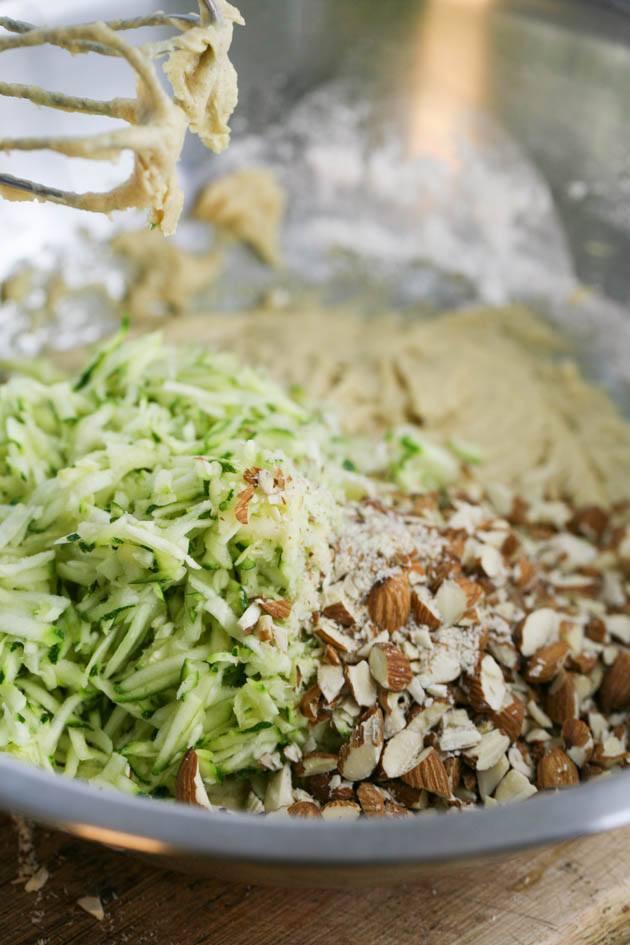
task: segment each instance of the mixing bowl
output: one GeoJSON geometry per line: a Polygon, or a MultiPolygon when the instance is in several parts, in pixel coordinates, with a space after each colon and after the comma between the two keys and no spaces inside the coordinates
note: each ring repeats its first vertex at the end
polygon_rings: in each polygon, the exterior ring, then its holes
{"type": "MultiPolygon", "coordinates": [[[[532,304],[567,333],[587,374],[608,388],[624,410],[629,405],[630,320],[624,311],[630,292],[630,135],[630,5],[556,0],[387,0],[240,0],[248,26],[236,38],[233,56],[241,77],[241,99],[231,151],[217,159],[189,141],[182,170],[190,194],[207,177],[256,162],[273,166],[289,194],[289,212],[283,236],[286,267],[279,275],[237,252],[224,275],[214,303],[223,309],[244,305],[275,284],[309,286],[329,300],[358,299],[368,310],[391,306],[413,313],[418,304],[440,308],[481,300],[494,305],[516,298],[532,304]]],[[[630,772],[498,810],[411,819],[324,824],[217,814],[156,800],[131,798],[48,775],[0,755],[0,804],[6,809],[98,841],[158,858],[172,865],[243,881],[324,884],[398,881],[441,869],[459,869],[488,857],[630,824],[630,772]]],[[[50,206],[1,203],[0,208],[0,278],[23,259],[40,266],[63,265],[71,279],[114,278],[95,244],[121,223],[50,206]]],[[[65,311],[63,321],[33,332],[7,304],[0,320],[0,344],[29,355],[44,340],[63,348],[95,339],[109,327],[106,313],[65,311]]],[[[2,157],[0,168],[62,186],[103,188],[125,171],[37,155],[2,157]]],[[[2,76],[76,91],[77,64],[43,48],[35,54],[4,54],[2,76]]],[[[80,128],[72,115],[39,113],[28,106],[2,102],[0,124],[18,132],[35,126],[70,133],[80,128]]],[[[98,61],[79,77],[84,94],[126,94],[128,78],[98,61]]],[[[57,0],[54,21],[121,16],[129,4],[57,0]]],[[[48,4],[0,0],[0,13],[41,23],[51,16],[48,4]]],[[[200,235],[187,223],[179,236],[193,245],[200,235]]],[[[143,0],[136,0],[134,12],[151,9],[143,0]]]]}

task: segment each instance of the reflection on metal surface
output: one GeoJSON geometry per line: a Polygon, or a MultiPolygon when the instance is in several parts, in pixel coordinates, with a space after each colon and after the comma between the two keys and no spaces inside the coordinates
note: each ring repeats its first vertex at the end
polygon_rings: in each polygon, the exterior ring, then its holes
{"type": "Polygon", "coordinates": [[[64,824],[64,829],[77,836],[90,841],[100,843],[123,850],[131,850],[142,853],[165,856],[174,852],[172,847],[157,840],[95,826],[72,823],[64,824]]]}
{"type": "Polygon", "coordinates": [[[410,145],[413,153],[427,153],[454,166],[459,164],[456,136],[462,125],[462,111],[483,101],[486,95],[488,79],[487,14],[493,0],[430,0],[418,23],[413,81],[413,103],[410,132],[410,145]]]}

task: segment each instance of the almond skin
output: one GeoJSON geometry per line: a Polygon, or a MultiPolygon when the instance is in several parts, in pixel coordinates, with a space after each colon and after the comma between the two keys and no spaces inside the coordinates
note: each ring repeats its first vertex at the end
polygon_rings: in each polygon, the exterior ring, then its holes
{"type": "Polygon", "coordinates": [[[584,537],[596,544],[600,544],[609,526],[609,516],[601,507],[592,505],[583,507],[577,510],[568,523],[568,528],[575,533],[584,537]]]}
{"type": "Polygon", "coordinates": [[[288,807],[287,812],[291,817],[308,818],[316,818],[321,819],[322,816],[320,808],[313,802],[305,801],[301,801],[295,803],[288,807]]]}
{"type": "Polygon", "coordinates": [[[276,620],[285,620],[290,616],[292,607],[291,602],[285,599],[273,600],[261,598],[257,601],[262,611],[276,620]]]}
{"type": "Polygon", "coordinates": [[[377,643],[372,648],[369,655],[369,666],[373,677],[385,689],[396,692],[400,692],[406,689],[413,677],[409,660],[399,647],[391,643],[377,643]]]}
{"type": "Polygon", "coordinates": [[[537,767],[537,788],[542,789],[555,789],[574,785],[579,783],[579,775],[577,767],[561,748],[557,747],[547,752],[539,761],[537,767]]]}
{"type": "Polygon", "coordinates": [[[199,773],[199,765],[197,753],[191,747],[185,754],[180,765],[176,780],[176,796],[177,800],[185,803],[207,808],[211,806],[209,801],[199,773]]]}
{"type": "Polygon", "coordinates": [[[548,715],[553,721],[560,725],[568,720],[578,718],[578,695],[574,674],[564,673],[557,677],[548,690],[545,707],[548,715]]]}
{"type": "Polygon", "coordinates": [[[300,710],[310,724],[315,724],[318,719],[321,701],[321,693],[316,683],[305,692],[300,701],[300,710]]]}
{"type": "Polygon", "coordinates": [[[593,756],[594,744],[592,734],[587,724],[583,721],[579,719],[572,719],[565,722],[562,727],[562,735],[566,752],[574,763],[580,768],[584,768],[591,760],[593,756]]]}
{"type": "Polygon", "coordinates": [[[385,579],[375,584],[368,595],[368,609],[371,618],[378,627],[391,633],[405,625],[410,615],[411,601],[411,592],[406,572],[385,579]]]}
{"type": "Polygon", "coordinates": [[[592,617],[586,626],[585,631],[585,635],[594,642],[602,643],[606,640],[607,634],[606,626],[603,620],[598,617],[592,617]]]}
{"type": "Polygon", "coordinates": [[[587,724],[583,721],[579,719],[566,720],[562,727],[562,735],[566,745],[570,747],[582,747],[587,744],[591,736],[590,730],[587,724]]]}
{"type": "Polygon", "coordinates": [[[254,494],[254,488],[252,485],[248,485],[238,494],[234,510],[236,519],[242,524],[248,524],[249,518],[248,506],[254,494]]]}
{"type": "Polygon", "coordinates": [[[436,610],[429,606],[414,592],[411,595],[411,611],[415,621],[420,625],[425,625],[432,630],[438,630],[442,623],[441,619],[436,610]]]}
{"type": "Polygon", "coordinates": [[[599,691],[599,701],[604,711],[609,712],[627,708],[630,704],[630,650],[620,650],[613,664],[606,672],[599,691]]]}
{"type": "Polygon", "coordinates": [[[523,556],[519,560],[516,566],[516,583],[519,588],[524,589],[532,583],[536,575],[536,566],[527,558],[523,556]]]}
{"type": "Polygon", "coordinates": [[[569,647],[565,640],[559,640],[538,649],[528,661],[524,674],[527,681],[533,684],[540,684],[549,682],[555,678],[562,668],[569,652],[569,647]]]}
{"type": "Polygon", "coordinates": [[[383,816],[385,813],[385,799],[383,794],[379,788],[374,785],[367,782],[362,782],[357,789],[357,796],[362,809],[366,816],[383,816]]]}
{"type": "Polygon", "coordinates": [[[342,777],[350,781],[364,780],[370,776],[376,767],[382,752],[384,737],[384,721],[382,711],[377,707],[373,707],[361,716],[349,739],[340,749],[338,761],[338,769],[342,777]]]}
{"type": "Polygon", "coordinates": [[[341,665],[341,661],[339,656],[336,650],[330,644],[326,644],[324,653],[323,658],[324,662],[330,665],[341,665]]]}
{"type": "Polygon", "coordinates": [[[353,615],[350,613],[342,602],[337,602],[324,608],[322,612],[322,615],[334,621],[344,627],[352,627],[355,622],[353,615]]]}
{"type": "Polygon", "coordinates": [[[401,777],[403,782],[412,787],[422,789],[442,797],[449,797],[451,793],[448,774],[443,761],[435,748],[429,747],[421,755],[417,765],[401,777]]]}
{"type": "Polygon", "coordinates": [[[510,704],[490,716],[496,728],[509,737],[512,742],[516,741],[521,735],[526,708],[523,702],[519,699],[514,699],[510,704]]]}

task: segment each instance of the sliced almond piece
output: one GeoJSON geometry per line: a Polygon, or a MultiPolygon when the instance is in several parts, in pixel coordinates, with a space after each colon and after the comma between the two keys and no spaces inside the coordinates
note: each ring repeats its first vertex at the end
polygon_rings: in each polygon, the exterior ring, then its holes
{"type": "Polygon", "coordinates": [[[590,730],[588,726],[584,721],[577,719],[570,719],[565,722],[562,727],[562,736],[564,741],[566,753],[577,766],[581,768],[590,761],[593,753],[594,741],[590,730]]]}
{"type": "Polygon", "coordinates": [[[498,712],[503,705],[507,694],[507,689],[502,669],[491,655],[486,654],[480,661],[475,675],[467,681],[467,689],[471,704],[476,711],[482,713],[489,711],[498,712]]]}
{"type": "Polygon", "coordinates": [[[398,778],[410,771],[415,767],[424,749],[424,735],[408,727],[395,735],[386,743],[381,762],[384,773],[389,778],[398,778]]]}
{"type": "Polygon", "coordinates": [[[360,816],[361,810],[360,806],[355,802],[351,800],[340,799],[331,801],[324,806],[321,811],[322,818],[325,820],[355,820],[360,816]]]}
{"type": "Polygon", "coordinates": [[[385,813],[385,796],[381,790],[374,785],[367,782],[362,782],[357,789],[357,796],[362,810],[366,816],[383,816],[385,813]]]}
{"type": "Polygon", "coordinates": [[[345,676],[352,695],[359,706],[364,707],[370,707],[376,704],[378,693],[377,687],[372,676],[368,662],[362,659],[359,663],[345,666],[345,676]]]}
{"type": "Polygon", "coordinates": [[[510,739],[498,730],[491,730],[483,734],[478,744],[465,752],[465,756],[468,761],[473,764],[477,771],[483,771],[494,767],[510,747],[510,739]]]}
{"type": "Polygon", "coordinates": [[[338,768],[341,775],[349,781],[363,780],[370,776],[378,764],[383,749],[384,733],[384,723],[382,711],[376,706],[367,711],[361,718],[354,729],[350,738],[342,747],[339,754],[338,768]]]}
{"type": "Polygon", "coordinates": [[[338,759],[336,754],[316,751],[304,755],[295,767],[295,772],[298,777],[310,777],[323,774],[337,770],[338,759]]]}
{"type": "Polygon", "coordinates": [[[344,672],[341,665],[336,665],[322,664],[318,667],[317,674],[317,679],[318,685],[324,699],[325,703],[330,704],[337,698],[343,688],[345,681],[344,672]]]}
{"type": "Polygon", "coordinates": [[[548,690],[546,701],[546,712],[553,722],[562,725],[565,721],[579,717],[579,698],[574,673],[563,672],[557,677],[548,690]]]}
{"type": "Polygon", "coordinates": [[[555,747],[544,754],[538,763],[537,770],[537,788],[542,789],[553,789],[565,787],[579,783],[579,777],[578,770],[575,764],[561,748],[555,747]]]}
{"type": "Polygon", "coordinates": [[[630,707],[630,650],[619,650],[614,663],[606,671],[599,692],[599,700],[605,712],[616,711],[630,707]]]}
{"type": "Polygon", "coordinates": [[[396,692],[404,691],[413,677],[409,660],[398,646],[391,643],[377,643],[371,650],[369,656],[369,666],[372,676],[384,688],[396,692]]]}
{"type": "Polygon", "coordinates": [[[558,635],[559,621],[559,615],[549,608],[541,608],[534,611],[527,616],[520,631],[520,650],[523,655],[528,657],[533,655],[537,650],[551,642],[558,635]]]}
{"type": "Polygon", "coordinates": [[[375,584],[370,591],[368,598],[368,609],[371,618],[378,627],[391,633],[405,625],[410,615],[411,601],[411,594],[408,576],[404,571],[399,574],[389,577],[375,584]]]}
{"type": "Polygon", "coordinates": [[[299,801],[292,804],[287,808],[287,812],[291,817],[306,818],[311,818],[322,819],[322,813],[316,802],[303,801],[299,801]]]}
{"type": "Polygon", "coordinates": [[[178,801],[212,810],[212,805],[209,799],[200,773],[198,756],[195,750],[190,748],[185,754],[179,768],[176,780],[176,797],[178,801]]]}
{"type": "Polygon", "coordinates": [[[447,772],[439,753],[432,747],[428,747],[422,751],[415,766],[401,776],[403,781],[412,787],[425,790],[429,793],[444,797],[450,797],[451,791],[447,772]]]}
{"type": "Polygon", "coordinates": [[[540,684],[547,683],[554,679],[563,667],[569,653],[569,644],[564,640],[557,640],[538,649],[528,661],[524,674],[527,681],[533,684],[540,684]]]}
{"type": "Polygon", "coordinates": [[[426,626],[432,630],[438,629],[442,624],[442,618],[440,613],[433,601],[423,598],[417,592],[413,592],[411,596],[411,611],[414,619],[417,624],[426,626]]]}
{"type": "Polygon", "coordinates": [[[288,619],[291,613],[292,605],[290,601],[285,599],[271,600],[272,599],[258,598],[257,602],[263,612],[271,616],[273,620],[277,620],[282,621],[288,619]]]}

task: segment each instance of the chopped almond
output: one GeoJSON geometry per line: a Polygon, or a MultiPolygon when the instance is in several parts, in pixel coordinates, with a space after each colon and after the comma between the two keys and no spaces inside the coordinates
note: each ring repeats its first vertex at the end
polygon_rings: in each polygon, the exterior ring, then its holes
{"type": "Polygon", "coordinates": [[[297,764],[294,769],[296,774],[300,777],[310,777],[334,771],[337,767],[337,755],[330,753],[316,751],[305,754],[297,764]]]}
{"type": "Polygon", "coordinates": [[[566,787],[579,783],[579,777],[578,770],[575,764],[561,748],[555,747],[546,753],[537,764],[537,788],[542,789],[553,789],[566,787]]]}
{"type": "Polygon", "coordinates": [[[371,673],[369,665],[365,659],[354,665],[347,665],[345,668],[345,677],[353,697],[358,705],[362,707],[371,707],[376,703],[378,694],[377,686],[371,673]]]}
{"type": "Polygon", "coordinates": [[[391,643],[377,643],[372,648],[369,655],[369,666],[372,676],[384,688],[396,692],[404,691],[413,678],[409,660],[399,647],[391,643]]]}
{"type": "Polygon", "coordinates": [[[385,813],[385,797],[382,791],[374,785],[363,781],[357,788],[357,796],[361,807],[366,816],[383,816],[385,813]]]}
{"type": "Polygon", "coordinates": [[[588,726],[584,721],[577,719],[569,719],[562,725],[562,735],[564,742],[566,752],[571,759],[579,768],[583,768],[585,764],[591,760],[594,744],[592,735],[588,726]]]}
{"type": "Polygon", "coordinates": [[[437,630],[442,624],[442,618],[438,610],[431,602],[424,600],[414,591],[411,596],[411,611],[414,619],[418,624],[425,625],[432,630],[437,630]]]}
{"type": "Polygon", "coordinates": [[[245,525],[248,524],[249,516],[248,506],[254,494],[254,488],[252,485],[248,485],[238,494],[234,509],[236,518],[240,523],[245,525]]]}
{"type": "Polygon", "coordinates": [[[361,810],[360,806],[352,800],[340,800],[333,800],[326,804],[322,809],[321,814],[324,820],[352,820],[356,819],[360,816],[361,810]]]}
{"type": "Polygon", "coordinates": [[[630,650],[619,650],[614,663],[606,671],[599,692],[599,700],[605,712],[609,712],[624,709],[630,707],[630,650]]]}
{"type": "Polygon", "coordinates": [[[321,693],[318,685],[316,683],[305,692],[300,701],[300,710],[305,717],[311,724],[315,724],[318,720],[321,703],[321,693]]]}
{"type": "Polygon", "coordinates": [[[294,803],[287,808],[287,812],[291,817],[306,818],[313,818],[322,819],[322,812],[316,803],[307,801],[299,801],[294,803]]]}
{"type": "Polygon", "coordinates": [[[341,776],[351,781],[363,780],[371,775],[379,761],[383,747],[384,735],[384,721],[382,711],[377,707],[373,707],[362,716],[349,739],[340,749],[338,766],[341,776]]]}
{"type": "Polygon", "coordinates": [[[355,641],[347,634],[337,629],[332,623],[318,625],[314,632],[323,642],[331,646],[337,650],[345,653],[353,651],[356,647],[355,641]]]}
{"type": "Polygon", "coordinates": [[[490,716],[496,728],[503,732],[513,742],[517,740],[520,736],[522,731],[526,708],[524,704],[520,699],[514,698],[512,701],[490,716]]]}
{"type": "Polygon", "coordinates": [[[526,666],[524,674],[527,681],[533,684],[541,684],[549,682],[555,678],[561,670],[569,653],[569,645],[563,640],[557,640],[538,649],[529,660],[526,666]]]}
{"type": "Polygon", "coordinates": [[[423,789],[430,793],[443,797],[450,797],[451,791],[448,776],[444,763],[435,748],[428,747],[420,755],[415,766],[401,776],[404,782],[415,788],[423,789]]]}
{"type": "Polygon", "coordinates": [[[283,621],[289,618],[292,608],[291,602],[285,599],[271,600],[272,599],[258,598],[257,602],[261,609],[275,620],[283,621]]]}
{"type": "Polygon", "coordinates": [[[504,676],[500,666],[491,655],[485,654],[481,660],[474,676],[468,680],[467,690],[471,704],[476,711],[482,713],[490,711],[498,713],[503,705],[507,691],[504,676]]]}
{"type": "Polygon", "coordinates": [[[184,756],[179,768],[176,780],[176,799],[184,803],[191,804],[209,809],[212,807],[200,774],[198,757],[196,751],[190,747],[184,756]]]}
{"type": "Polygon", "coordinates": [[[368,597],[368,608],[371,618],[378,627],[391,633],[405,625],[409,617],[411,605],[411,593],[407,574],[403,572],[376,583],[372,588],[368,597]]]}
{"type": "Polygon", "coordinates": [[[561,725],[568,720],[577,718],[579,714],[579,704],[578,693],[575,680],[575,675],[567,672],[558,676],[547,692],[546,711],[551,720],[561,725]]]}
{"type": "Polygon", "coordinates": [[[344,627],[351,627],[355,624],[355,619],[351,612],[348,610],[343,602],[340,601],[329,605],[322,610],[322,615],[330,619],[344,627]]]}

